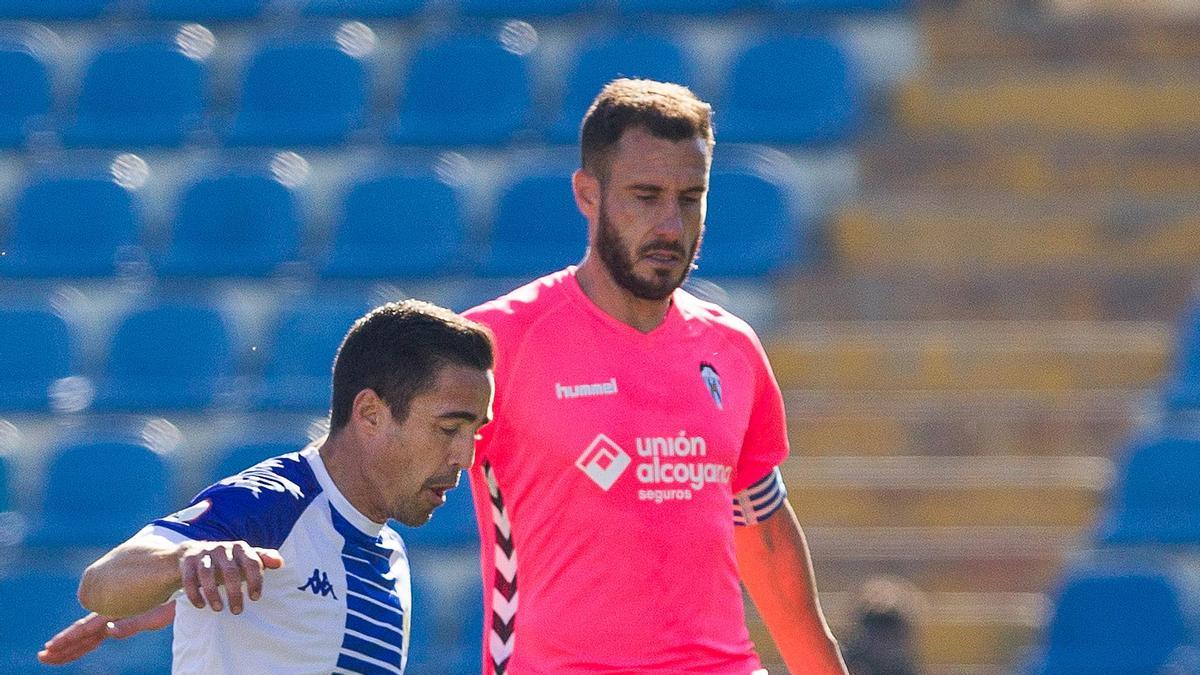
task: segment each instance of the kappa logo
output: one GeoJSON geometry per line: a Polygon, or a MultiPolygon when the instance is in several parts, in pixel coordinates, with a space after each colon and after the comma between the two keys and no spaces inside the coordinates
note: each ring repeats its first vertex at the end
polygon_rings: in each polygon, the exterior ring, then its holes
{"type": "Polygon", "coordinates": [[[575,464],[582,471],[602,489],[607,492],[615,482],[632,463],[631,456],[613,441],[603,434],[598,434],[585,451],[580,455],[575,464]]]}
{"type": "Polygon", "coordinates": [[[303,586],[297,587],[297,590],[310,590],[315,595],[324,597],[332,595],[336,601],[337,597],[332,585],[329,580],[327,574],[322,572],[318,569],[314,568],[313,573],[303,586]]]}
{"type": "Polygon", "coordinates": [[[715,368],[710,364],[706,362],[700,363],[700,374],[714,402],[718,409],[723,410],[723,394],[720,377],[715,368]]]}

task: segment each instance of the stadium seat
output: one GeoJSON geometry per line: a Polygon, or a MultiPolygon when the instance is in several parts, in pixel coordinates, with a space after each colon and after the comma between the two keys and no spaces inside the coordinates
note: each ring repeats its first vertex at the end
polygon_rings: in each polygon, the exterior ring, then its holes
{"type": "Polygon", "coordinates": [[[36,661],[36,654],[46,640],[78,617],[80,612],[76,598],[76,590],[79,580],[77,574],[65,572],[21,571],[14,576],[0,578],[0,641],[0,675],[22,675],[43,670],[36,661]]]}
{"type": "Polygon", "coordinates": [[[1167,409],[1174,411],[1200,409],[1200,302],[1194,302],[1184,316],[1178,327],[1178,334],[1173,366],[1165,384],[1164,398],[1167,409]]]}
{"type": "Polygon", "coordinates": [[[1111,545],[1200,545],[1200,465],[1200,440],[1166,437],[1135,443],[1129,450],[1119,474],[1115,488],[1098,531],[1100,542],[1111,545]]]}
{"type": "Polygon", "coordinates": [[[429,4],[430,0],[308,0],[303,9],[303,13],[309,16],[338,17],[364,19],[387,18],[404,18],[412,16],[424,10],[429,4]]]}
{"type": "Polygon", "coordinates": [[[364,314],[368,307],[358,302],[326,302],[309,304],[290,310],[282,316],[274,333],[266,366],[255,396],[255,405],[263,409],[309,411],[324,411],[330,409],[332,364],[338,347],[352,323],[364,314]]]}
{"type": "Polygon", "coordinates": [[[184,55],[175,45],[165,42],[142,42],[114,46],[99,52],[87,69],[78,100],[75,120],[63,131],[63,141],[69,145],[109,147],[126,146],[181,146],[203,121],[205,70],[202,62],[184,55]]]}
{"type": "Polygon", "coordinates": [[[55,20],[90,19],[100,17],[122,0],[0,0],[0,19],[55,20]]]}
{"type": "Polygon", "coordinates": [[[445,272],[457,260],[466,227],[462,220],[458,197],[454,189],[430,175],[410,175],[390,174],[376,177],[354,185],[344,200],[342,216],[334,234],[333,243],[322,268],[323,276],[338,278],[415,278],[432,277],[445,272]]]}
{"type": "Polygon", "coordinates": [[[70,373],[72,361],[72,343],[70,331],[62,318],[48,311],[7,309],[0,311],[0,363],[5,364],[0,370],[0,410],[47,410],[50,406],[49,389],[54,382],[70,373]]]}
{"type": "Polygon", "coordinates": [[[0,454],[0,513],[6,512],[12,510],[13,506],[10,492],[12,483],[10,479],[11,471],[10,466],[10,462],[6,456],[0,454]]]}
{"type": "Polygon", "coordinates": [[[209,277],[217,276],[252,277],[269,275],[283,262],[295,259],[301,230],[296,200],[291,190],[270,177],[251,173],[230,173],[201,179],[187,189],[173,222],[171,243],[158,268],[160,273],[170,276],[209,277]]]}
{"type": "Polygon", "coordinates": [[[504,143],[528,125],[532,109],[529,72],[523,58],[506,50],[493,38],[475,35],[453,35],[421,46],[414,55],[398,106],[398,114],[391,131],[391,139],[397,143],[415,145],[483,145],[504,143]]]}
{"type": "Polygon", "coordinates": [[[25,188],[17,200],[0,261],[0,275],[12,277],[90,277],[112,275],[116,269],[116,258],[122,247],[133,244],[137,235],[138,219],[131,194],[110,179],[79,177],[51,176],[37,179],[25,188]]]}
{"type": "Polygon", "coordinates": [[[368,87],[368,76],[363,63],[331,42],[311,41],[267,45],[253,57],[243,83],[240,105],[226,139],[234,145],[281,146],[320,146],[341,144],[365,124],[368,87]]]}
{"type": "Polygon", "coordinates": [[[27,541],[28,546],[51,548],[82,547],[110,547],[131,536],[152,519],[171,513],[173,508],[171,475],[162,457],[145,445],[118,441],[87,441],[67,445],[56,450],[47,470],[41,512],[34,519],[35,525],[27,541]]]}
{"type": "Polygon", "coordinates": [[[1162,669],[1176,649],[1193,641],[1182,608],[1180,593],[1169,578],[1151,571],[1132,572],[1074,572],[1064,581],[1055,601],[1044,648],[1036,658],[1032,672],[1038,675],[1152,675],[1162,672],[1175,672],[1162,669]]]}
{"type": "Polygon", "coordinates": [[[477,17],[497,18],[508,17],[533,18],[565,16],[599,8],[600,4],[597,0],[459,0],[459,7],[464,14],[477,17]]]}
{"type": "MultiPolygon", "coordinates": [[[[482,609],[479,599],[483,593],[477,571],[470,583],[462,583],[456,579],[449,584],[434,577],[441,569],[418,558],[413,563],[412,591],[413,603],[408,667],[405,672],[411,675],[470,675],[479,673],[479,663],[482,653],[483,622],[482,609]]],[[[471,568],[478,570],[477,556],[471,552],[471,568]]]]}
{"type": "Polygon", "coordinates": [[[490,235],[490,245],[478,271],[485,276],[530,277],[552,272],[578,260],[587,245],[587,222],[575,206],[569,173],[530,175],[518,181],[502,195],[490,235]]]}
{"type": "Polygon", "coordinates": [[[762,276],[777,272],[788,263],[801,260],[804,256],[788,244],[794,241],[786,195],[781,187],[753,173],[715,170],[711,175],[706,228],[696,274],[706,277],[729,277],[762,276]]]}
{"type": "Polygon", "coordinates": [[[156,19],[203,21],[218,21],[251,19],[259,16],[270,0],[207,0],[200,2],[193,0],[144,0],[145,4],[143,12],[147,17],[156,19]]]}
{"type": "Polygon", "coordinates": [[[207,483],[211,484],[240,472],[256,464],[265,459],[301,450],[308,444],[307,440],[297,440],[293,442],[257,442],[241,444],[226,448],[218,453],[220,458],[210,475],[207,483]]]}
{"type": "Polygon", "coordinates": [[[767,39],[750,47],[736,57],[720,103],[716,107],[720,112],[718,125],[722,142],[764,142],[805,145],[821,145],[842,142],[850,138],[857,126],[862,104],[850,62],[841,48],[828,38],[812,36],[782,36],[767,39]]]}
{"type": "Polygon", "coordinates": [[[212,405],[216,396],[228,383],[233,360],[230,338],[220,315],[213,309],[183,305],[163,305],[138,311],[125,318],[118,327],[113,339],[105,374],[98,379],[94,407],[104,410],[196,409],[212,405]]]}
{"type": "Polygon", "coordinates": [[[50,78],[46,64],[24,45],[0,41],[0,148],[15,148],[23,145],[32,127],[42,120],[50,109],[50,78]]]}
{"type": "Polygon", "coordinates": [[[690,69],[686,67],[683,52],[678,44],[668,39],[654,35],[635,33],[621,33],[592,43],[583,49],[566,79],[566,90],[558,119],[549,130],[550,140],[563,143],[575,142],[582,118],[599,90],[608,82],[618,77],[641,77],[685,84],[692,84],[690,69]]]}
{"type": "Polygon", "coordinates": [[[771,4],[782,10],[796,10],[804,12],[839,13],[884,12],[897,12],[904,11],[910,8],[912,4],[911,0],[771,0],[771,4]]]}
{"type": "Polygon", "coordinates": [[[759,8],[762,4],[762,0],[616,0],[620,11],[624,13],[638,13],[704,15],[712,16],[759,8]]]}

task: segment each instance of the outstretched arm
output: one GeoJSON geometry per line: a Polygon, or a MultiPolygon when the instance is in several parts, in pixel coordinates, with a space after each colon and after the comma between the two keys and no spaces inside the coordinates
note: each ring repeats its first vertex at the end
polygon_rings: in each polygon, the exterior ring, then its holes
{"type": "Polygon", "coordinates": [[[735,528],[735,545],[740,576],[791,672],[818,675],[843,675],[847,672],[836,641],[828,627],[819,604],[811,560],[805,538],[792,508],[785,500],[780,508],[763,521],[735,528]]]}
{"type": "Polygon", "coordinates": [[[224,585],[231,613],[238,614],[243,610],[242,585],[244,581],[250,600],[257,600],[261,595],[263,570],[281,567],[284,562],[276,550],[256,548],[242,541],[222,542],[188,540],[178,544],[146,529],[106,554],[87,568],[80,583],[79,600],[84,607],[102,616],[120,618],[141,614],[162,604],[181,588],[196,608],[208,606],[215,611],[222,611],[224,603],[217,587],[224,585]]]}

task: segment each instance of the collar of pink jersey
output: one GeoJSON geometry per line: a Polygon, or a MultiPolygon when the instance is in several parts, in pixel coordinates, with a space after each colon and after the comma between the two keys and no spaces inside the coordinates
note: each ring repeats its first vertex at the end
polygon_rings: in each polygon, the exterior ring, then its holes
{"type": "Polygon", "coordinates": [[[644,333],[608,314],[594,303],[584,292],[576,277],[577,267],[573,265],[566,267],[564,283],[568,296],[595,318],[615,332],[632,339],[654,340],[674,334],[684,323],[682,314],[678,307],[677,299],[678,289],[674,292],[664,320],[650,332],[644,333]]]}

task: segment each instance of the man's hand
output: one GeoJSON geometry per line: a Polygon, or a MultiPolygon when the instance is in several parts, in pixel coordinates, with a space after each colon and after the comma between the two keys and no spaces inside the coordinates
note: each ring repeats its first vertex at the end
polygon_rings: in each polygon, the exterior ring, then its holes
{"type": "Polygon", "coordinates": [[[180,545],[178,560],[182,590],[192,605],[199,609],[209,606],[215,612],[221,612],[224,605],[217,586],[224,586],[231,614],[239,614],[243,611],[242,585],[244,581],[249,599],[256,602],[261,596],[262,591],[263,569],[278,569],[285,563],[277,550],[252,547],[244,541],[228,542],[190,541],[180,545]]]}
{"type": "Polygon", "coordinates": [[[92,612],[78,620],[51,638],[37,655],[40,662],[47,665],[63,665],[71,662],[94,650],[108,637],[122,639],[143,631],[157,630],[165,627],[173,621],[175,610],[175,601],[170,601],[142,614],[113,621],[108,618],[92,612]]]}

